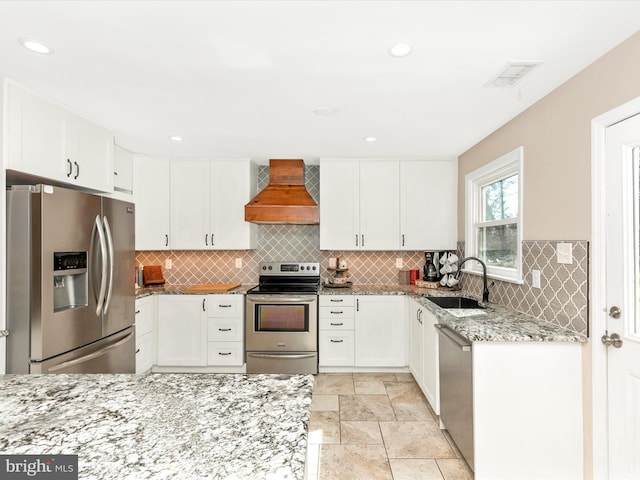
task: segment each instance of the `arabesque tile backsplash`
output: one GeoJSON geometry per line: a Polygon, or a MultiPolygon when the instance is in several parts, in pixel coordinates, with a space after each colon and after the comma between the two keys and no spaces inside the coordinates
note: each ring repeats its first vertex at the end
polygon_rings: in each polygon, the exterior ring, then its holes
{"type": "MultiPolygon", "coordinates": [[[[400,283],[395,258],[402,258],[405,269],[422,269],[424,262],[424,252],[397,251],[393,252],[358,252],[320,251],[319,246],[319,227],[311,225],[258,225],[258,241],[256,250],[220,251],[140,251],[136,253],[136,262],[141,265],[164,265],[167,258],[172,261],[172,268],[164,271],[167,283],[172,284],[190,285],[202,283],[229,283],[256,284],[258,280],[258,264],[263,261],[320,261],[322,279],[328,276],[329,257],[344,257],[349,265],[350,280],[358,284],[391,285],[400,283]],[[235,268],[236,259],[242,260],[242,268],[235,268]]],[[[588,334],[588,241],[572,241],[574,261],[569,265],[555,263],[555,241],[523,241],[523,274],[526,282],[522,285],[498,281],[490,288],[490,301],[582,334],[588,334]],[[531,273],[533,269],[540,270],[543,282],[540,290],[531,287],[531,273]]],[[[305,170],[306,186],[313,198],[319,201],[319,167],[306,165],[305,170]]],[[[464,290],[480,298],[482,291],[482,277],[471,275],[462,275],[460,284],[464,290]]],[[[268,167],[262,165],[258,170],[258,190],[264,188],[268,181],[268,167]]],[[[462,257],[464,253],[464,242],[458,242],[458,255],[462,257]]]]}

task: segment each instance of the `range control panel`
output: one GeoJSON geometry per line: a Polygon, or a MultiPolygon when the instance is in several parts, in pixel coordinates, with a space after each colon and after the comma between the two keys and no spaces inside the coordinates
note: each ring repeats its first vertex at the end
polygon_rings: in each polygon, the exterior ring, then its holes
{"type": "Polygon", "coordinates": [[[320,267],[319,266],[319,262],[264,262],[259,264],[259,275],[276,275],[299,276],[319,276],[320,267]]]}

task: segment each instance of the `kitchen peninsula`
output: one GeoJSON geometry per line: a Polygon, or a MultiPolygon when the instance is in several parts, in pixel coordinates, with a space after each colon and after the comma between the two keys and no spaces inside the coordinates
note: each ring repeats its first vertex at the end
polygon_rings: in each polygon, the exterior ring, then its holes
{"type": "Polygon", "coordinates": [[[312,375],[253,375],[151,374],[145,375],[7,375],[0,377],[0,423],[4,426],[0,432],[0,450],[5,454],[78,454],[79,478],[101,480],[121,479],[202,478],[303,479],[312,381],[312,375]]]}

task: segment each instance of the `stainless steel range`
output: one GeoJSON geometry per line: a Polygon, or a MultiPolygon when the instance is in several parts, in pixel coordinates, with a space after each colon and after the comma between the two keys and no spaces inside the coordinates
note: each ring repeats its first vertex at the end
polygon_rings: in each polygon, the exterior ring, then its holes
{"type": "Polygon", "coordinates": [[[247,373],[309,373],[314,374],[318,372],[318,291],[320,283],[319,263],[311,262],[270,262],[260,264],[259,285],[249,290],[246,296],[246,355],[247,373]]]}

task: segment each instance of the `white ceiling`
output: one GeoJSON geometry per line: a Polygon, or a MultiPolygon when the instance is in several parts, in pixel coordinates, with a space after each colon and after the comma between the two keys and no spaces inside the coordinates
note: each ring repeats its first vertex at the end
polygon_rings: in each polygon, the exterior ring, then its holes
{"type": "Polygon", "coordinates": [[[452,158],[460,154],[637,31],[640,21],[640,1],[362,1],[44,1],[0,1],[0,76],[7,76],[52,98],[114,132],[117,143],[134,152],[173,157],[250,157],[262,162],[269,158],[304,158],[309,164],[324,156],[385,156],[452,158]],[[514,88],[490,89],[483,86],[510,61],[541,61],[545,62],[514,88]],[[17,43],[21,37],[36,38],[56,50],[51,56],[32,54],[17,43]],[[392,58],[386,50],[399,40],[412,44],[414,53],[404,58],[392,58]],[[317,107],[331,107],[336,113],[322,116],[313,113],[317,107]],[[179,145],[169,140],[171,134],[185,138],[179,145]],[[373,144],[362,140],[366,135],[378,138],[373,144]]]}

